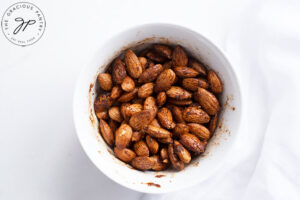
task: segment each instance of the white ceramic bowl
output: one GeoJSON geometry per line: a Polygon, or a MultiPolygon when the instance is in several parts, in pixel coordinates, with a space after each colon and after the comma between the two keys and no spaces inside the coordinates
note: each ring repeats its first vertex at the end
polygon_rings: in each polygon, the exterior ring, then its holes
{"type": "Polygon", "coordinates": [[[207,39],[198,33],[184,27],[168,24],[147,24],[128,29],[120,33],[107,41],[101,46],[91,62],[80,75],[76,88],[73,107],[74,111],[74,119],[77,132],[80,141],[87,155],[92,161],[103,173],[116,182],[124,186],[137,191],[148,193],[164,193],[188,187],[194,185],[207,179],[220,167],[228,155],[232,145],[236,138],[241,120],[241,94],[239,84],[235,73],[232,67],[221,51],[207,39]],[[220,116],[219,125],[204,154],[191,162],[184,170],[179,172],[171,170],[162,172],[143,172],[135,170],[116,158],[109,147],[105,143],[98,131],[98,123],[94,113],[93,103],[96,96],[95,91],[95,85],[97,74],[105,71],[106,67],[119,53],[128,48],[132,48],[137,45],[144,46],[150,43],[161,43],[178,44],[182,46],[192,55],[217,72],[224,84],[224,89],[221,99],[222,111],[220,116]],[[164,175],[158,179],[157,175],[164,175]]]}

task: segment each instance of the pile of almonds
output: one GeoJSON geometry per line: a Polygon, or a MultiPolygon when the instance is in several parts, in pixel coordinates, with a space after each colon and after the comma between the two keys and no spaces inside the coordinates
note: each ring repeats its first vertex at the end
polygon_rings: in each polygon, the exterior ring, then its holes
{"type": "Polygon", "coordinates": [[[139,57],[130,49],[125,52],[124,62],[117,57],[106,72],[99,74],[97,80],[100,87],[94,106],[96,115],[99,120],[100,133],[107,144],[114,149],[115,156],[139,170],[153,170],[158,171],[167,169],[171,165],[178,170],[184,169],[184,165],[190,162],[192,158],[204,152],[208,141],[214,133],[217,123],[220,106],[216,95],[222,93],[222,84],[216,73],[212,70],[207,71],[205,67],[199,61],[188,57],[184,49],[180,46],[172,47],[161,44],[154,44],[153,46],[140,52],[139,57]]]}

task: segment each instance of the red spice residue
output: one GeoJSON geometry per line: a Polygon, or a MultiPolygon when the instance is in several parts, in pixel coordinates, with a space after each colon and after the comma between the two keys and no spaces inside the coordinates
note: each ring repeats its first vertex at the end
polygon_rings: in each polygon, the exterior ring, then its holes
{"type": "Polygon", "coordinates": [[[151,182],[148,182],[144,184],[147,184],[149,186],[154,186],[158,188],[162,187],[158,184],[151,182]]]}
{"type": "Polygon", "coordinates": [[[167,176],[165,175],[156,175],[155,177],[157,178],[161,178],[167,176]]]}

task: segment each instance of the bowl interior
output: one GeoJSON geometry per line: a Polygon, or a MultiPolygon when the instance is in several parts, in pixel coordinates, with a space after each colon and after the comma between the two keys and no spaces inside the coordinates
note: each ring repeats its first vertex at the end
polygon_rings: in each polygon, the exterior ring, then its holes
{"type": "Polygon", "coordinates": [[[206,179],[216,170],[220,167],[237,135],[241,117],[241,99],[239,86],[234,72],[230,64],[221,52],[211,43],[201,35],[188,29],[174,25],[160,24],[151,24],[133,28],[119,34],[108,41],[101,47],[89,65],[82,73],[78,81],[74,98],[74,118],[78,136],[83,147],[87,154],[93,162],[102,172],[115,181],[124,186],[138,191],[150,193],[162,193],[181,189],[193,185],[206,179]],[[144,172],[138,171],[114,157],[112,150],[105,143],[98,131],[98,122],[93,109],[94,100],[96,96],[95,91],[97,74],[103,72],[111,61],[124,50],[128,48],[142,48],[152,43],[164,43],[174,45],[178,44],[184,47],[188,53],[203,62],[207,67],[216,71],[224,84],[224,90],[220,100],[222,107],[218,124],[216,131],[209,143],[205,153],[191,162],[184,170],[179,172],[171,170],[162,172],[144,172]]]}

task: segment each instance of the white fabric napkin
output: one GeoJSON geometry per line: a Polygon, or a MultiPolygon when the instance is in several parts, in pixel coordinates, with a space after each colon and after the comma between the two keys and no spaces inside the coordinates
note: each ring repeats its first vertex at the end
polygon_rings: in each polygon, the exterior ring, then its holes
{"type": "Polygon", "coordinates": [[[143,199],[179,200],[184,199],[261,199],[265,200],[272,199],[300,199],[300,131],[298,125],[300,121],[300,78],[300,1],[292,1],[276,0],[278,1],[257,1],[252,3],[246,8],[241,17],[233,26],[225,42],[225,50],[237,71],[242,84],[243,95],[245,102],[245,116],[238,140],[234,147],[234,155],[229,157],[224,168],[209,180],[186,190],[163,195],[144,195],[143,199]]]}

